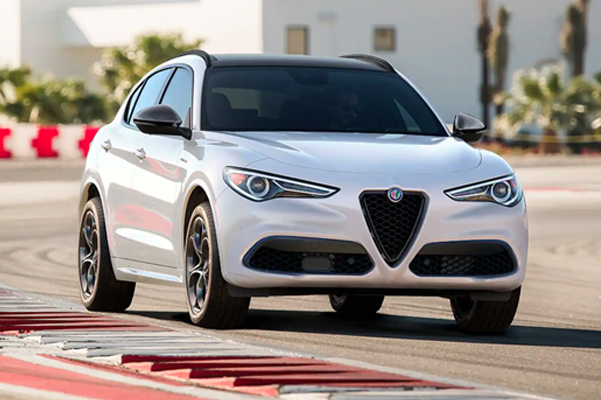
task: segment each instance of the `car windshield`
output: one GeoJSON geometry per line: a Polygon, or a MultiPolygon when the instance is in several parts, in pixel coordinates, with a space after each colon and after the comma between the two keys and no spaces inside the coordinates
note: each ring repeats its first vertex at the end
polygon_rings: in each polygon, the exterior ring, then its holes
{"type": "Polygon", "coordinates": [[[292,131],[388,133],[447,136],[443,127],[430,108],[414,89],[399,75],[383,71],[303,67],[224,67],[207,70],[204,86],[202,118],[202,129],[220,131],[292,131]]]}

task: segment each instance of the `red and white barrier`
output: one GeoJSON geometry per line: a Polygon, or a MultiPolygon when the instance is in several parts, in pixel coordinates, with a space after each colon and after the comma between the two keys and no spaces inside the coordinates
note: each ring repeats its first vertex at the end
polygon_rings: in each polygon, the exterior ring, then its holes
{"type": "Polygon", "coordinates": [[[8,159],[12,158],[21,159],[50,158],[75,159],[86,158],[90,144],[100,127],[95,126],[75,125],[44,126],[32,124],[18,124],[7,126],[0,126],[0,159],[8,159]]]}

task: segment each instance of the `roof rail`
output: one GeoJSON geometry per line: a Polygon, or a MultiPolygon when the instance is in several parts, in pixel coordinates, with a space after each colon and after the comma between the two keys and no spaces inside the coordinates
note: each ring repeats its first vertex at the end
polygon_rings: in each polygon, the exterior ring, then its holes
{"type": "Polygon", "coordinates": [[[200,57],[205,61],[207,68],[211,68],[214,57],[210,55],[206,52],[202,50],[197,49],[193,49],[193,50],[186,51],[180,54],[173,58],[175,58],[180,57],[188,55],[195,55],[200,57]]]}
{"type": "Polygon", "coordinates": [[[362,54],[352,54],[348,55],[344,55],[339,58],[353,59],[369,63],[377,66],[389,72],[395,72],[394,67],[387,61],[381,58],[375,56],[362,54]]]}

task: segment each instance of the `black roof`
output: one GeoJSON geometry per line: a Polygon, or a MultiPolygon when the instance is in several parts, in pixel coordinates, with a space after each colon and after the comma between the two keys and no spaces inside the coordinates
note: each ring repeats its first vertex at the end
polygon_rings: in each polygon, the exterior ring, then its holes
{"type": "Polygon", "coordinates": [[[310,67],[334,68],[347,69],[376,70],[383,70],[376,65],[354,59],[324,57],[293,55],[256,55],[215,55],[212,64],[213,68],[239,66],[287,66],[310,67]]]}
{"type": "Polygon", "coordinates": [[[337,58],[333,57],[324,57],[300,55],[275,55],[253,54],[218,54],[220,55],[209,54],[201,50],[192,50],[177,56],[190,55],[196,55],[202,57],[209,68],[232,67],[236,66],[245,67],[272,66],[293,66],[350,69],[369,70],[380,71],[384,70],[393,72],[394,68],[386,61],[377,57],[366,55],[348,55],[337,58]]]}

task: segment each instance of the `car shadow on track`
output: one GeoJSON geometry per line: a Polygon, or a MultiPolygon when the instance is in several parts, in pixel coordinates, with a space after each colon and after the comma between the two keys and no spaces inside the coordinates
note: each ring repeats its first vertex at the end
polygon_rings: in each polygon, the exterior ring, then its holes
{"type": "MultiPolygon", "coordinates": [[[[396,339],[403,339],[492,344],[601,349],[601,331],[565,328],[512,325],[506,333],[501,335],[470,335],[460,332],[452,320],[379,314],[372,318],[361,320],[346,320],[331,312],[305,311],[288,311],[251,309],[244,325],[238,332],[246,330],[254,331],[291,332],[301,333],[328,334],[361,337],[396,339]]],[[[133,314],[159,319],[189,322],[188,316],[179,312],[143,312],[129,311],[133,314]]]]}
{"type": "Polygon", "coordinates": [[[514,325],[504,334],[498,335],[470,335],[460,332],[453,320],[378,314],[372,318],[356,321],[346,320],[331,312],[309,312],[266,310],[252,310],[245,324],[244,329],[331,334],[348,336],[408,339],[495,344],[585,348],[601,348],[601,331],[548,327],[538,327],[514,325]]]}

